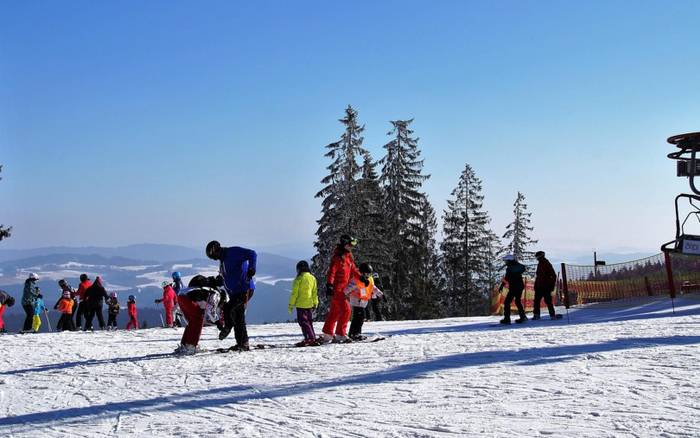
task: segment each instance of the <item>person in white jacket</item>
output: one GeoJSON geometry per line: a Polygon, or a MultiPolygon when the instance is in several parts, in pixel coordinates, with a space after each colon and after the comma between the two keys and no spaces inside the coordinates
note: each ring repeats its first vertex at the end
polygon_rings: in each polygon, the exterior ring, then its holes
{"type": "Polygon", "coordinates": [[[356,341],[367,339],[362,334],[362,328],[365,316],[365,309],[371,299],[383,297],[383,293],[374,283],[372,267],[367,263],[363,263],[359,266],[360,276],[352,277],[345,290],[345,294],[348,298],[352,309],[352,319],[348,335],[351,340],[356,341]]]}

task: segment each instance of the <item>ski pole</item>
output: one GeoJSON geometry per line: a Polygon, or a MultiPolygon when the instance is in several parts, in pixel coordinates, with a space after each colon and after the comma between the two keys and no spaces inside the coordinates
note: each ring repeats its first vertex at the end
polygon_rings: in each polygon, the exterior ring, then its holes
{"type": "Polygon", "coordinates": [[[47,321],[48,329],[49,327],[49,332],[52,332],[52,328],[49,317],[47,309],[44,309],[44,313],[47,321]]]}
{"type": "Polygon", "coordinates": [[[161,321],[162,326],[164,329],[165,325],[162,314],[159,314],[161,321]]]}

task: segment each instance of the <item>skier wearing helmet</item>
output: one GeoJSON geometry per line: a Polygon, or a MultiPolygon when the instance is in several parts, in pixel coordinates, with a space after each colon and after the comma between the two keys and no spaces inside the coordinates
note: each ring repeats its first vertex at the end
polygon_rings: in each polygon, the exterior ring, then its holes
{"type": "Polygon", "coordinates": [[[163,291],[163,295],[161,299],[156,299],[155,302],[163,304],[166,316],[166,326],[170,328],[174,328],[174,310],[177,299],[177,295],[170,282],[164,281],[162,284],[163,291]]]}
{"type": "Polygon", "coordinates": [[[345,295],[349,298],[349,302],[352,308],[352,318],[349,331],[349,338],[354,341],[360,341],[366,339],[362,334],[362,328],[365,317],[365,309],[372,298],[378,299],[383,297],[382,291],[375,286],[373,275],[373,268],[367,263],[361,263],[359,269],[361,275],[352,278],[345,290],[345,295]]]}
{"type": "Polygon", "coordinates": [[[502,258],[506,263],[506,271],[505,276],[499,288],[500,292],[507,283],[508,288],[508,292],[504,302],[504,318],[499,322],[502,324],[511,324],[510,318],[511,304],[514,299],[520,317],[515,322],[522,323],[527,320],[523,306],[521,301],[521,297],[524,289],[523,273],[526,271],[526,267],[518,262],[514,255],[509,254],[502,258]]]}
{"type": "Polygon", "coordinates": [[[308,262],[302,260],[297,263],[296,268],[297,276],[293,281],[291,294],[288,304],[288,311],[290,315],[295,307],[297,311],[297,321],[302,331],[304,339],[295,345],[300,346],[307,346],[318,345],[313,325],[313,311],[318,305],[317,282],[316,278],[311,274],[308,262]]]}
{"type": "Polygon", "coordinates": [[[235,351],[249,351],[249,344],[245,316],[247,305],[254,289],[254,277],[256,273],[257,253],[253,250],[240,247],[222,247],[218,241],[210,241],[206,247],[206,255],[211,259],[219,261],[219,270],[224,282],[224,286],[229,298],[223,308],[224,325],[220,327],[219,339],[224,340],[233,329],[237,344],[231,348],[235,351]]]}
{"type": "Polygon", "coordinates": [[[137,310],[134,295],[129,295],[127,305],[128,312],[129,318],[129,322],[127,323],[126,330],[134,329],[138,329],[139,325],[137,319],[137,310]]]}
{"type": "Polygon", "coordinates": [[[34,273],[30,273],[24,284],[22,300],[22,306],[26,315],[21,333],[27,333],[32,332],[32,326],[35,312],[34,310],[36,301],[40,293],[36,283],[38,280],[38,276],[34,273]]]}
{"type": "Polygon", "coordinates": [[[11,307],[15,304],[15,299],[6,292],[0,289],[0,333],[6,333],[5,324],[4,325],[3,315],[7,307],[11,307]]]}
{"type": "Polygon", "coordinates": [[[179,306],[177,295],[179,295],[181,290],[184,289],[184,285],[181,274],[178,270],[172,273],[172,278],[173,282],[172,286],[176,294],[175,306],[173,311],[174,315],[174,324],[178,327],[182,327],[186,325],[186,320],[182,311],[179,306]]]}
{"type": "Polygon", "coordinates": [[[107,330],[117,330],[117,317],[120,311],[120,307],[117,296],[117,292],[111,292],[107,301],[108,307],[108,315],[107,330]]]}
{"type": "Polygon", "coordinates": [[[322,335],[319,340],[324,343],[331,342],[348,342],[347,331],[347,325],[351,311],[350,306],[344,292],[352,276],[360,276],[351,251],[358,242],[349,235],[345,234],[340,237],[339,243],[333,253],[329,269],[327,273],[326,296],[331,298],[330,309],[326,317],[322,335]]]}

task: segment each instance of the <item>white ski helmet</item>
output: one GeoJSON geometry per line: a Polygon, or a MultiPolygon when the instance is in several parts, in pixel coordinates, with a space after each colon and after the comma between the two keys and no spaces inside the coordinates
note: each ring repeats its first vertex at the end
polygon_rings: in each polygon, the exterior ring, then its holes
{"type": "Polygon", "coordinates": [[[506,255],[501,259],[504,261],[516,261],[516,259],[514,255],[510,254],[506,255]]]}
{"type": "Polygon", "coordinates": [[[32,272],[33,273],[30,273],[28,278],[31,280],[36,281],[40,280],[37,274],[32,272]]]}
{"type": "Polygon", "coordinates": [[[171,284],[172,283],[168,281],[164,281],[161,283],[161,287],[164,288],[165,288],[171,284]]]}

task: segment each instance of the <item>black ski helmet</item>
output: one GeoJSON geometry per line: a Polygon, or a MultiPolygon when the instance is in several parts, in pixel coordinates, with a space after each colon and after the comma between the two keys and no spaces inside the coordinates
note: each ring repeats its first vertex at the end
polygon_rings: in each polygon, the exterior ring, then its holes
{"type": "Polygon", "coordinates": [[[11,307],[14,305],[15,301],[14,297],[10,296],[9,296],[6,301],[5,304],[6,306],[11,307]]]}
{"type": "Polygon", "coordinates": [[[135,296],[133,295],[129,295],[128,297],[128,301],[135,301],[135,296]]]}
{"type": "Polygon", "coordinates": [[[343,246],[349,245],[353,246],[357,245],[357,240],[353,237],[348,234],[344,234],[340,236],[340,245],[343,246]]]}
{"type": "Polygon", "coordinates": [[[308,272],[310,272],[310,268],[308,263],[306,260],[302,260],[297,263],[296,268],[297,273],[308,272]]]}
{"type": "Polygon", "coordinates": [[[80,275],[80,282],[83,282],[89,280],[88,276],[84,273],[80,275]]]}
{"type": "Polygon", "coordinates": [[[219,242],[214,240],[208,243],[205,251],[208,258],[212,259],[217,260],[220,254],[221,250],[221,246],[219,242]]]}
{"type": "Polygon", "coordinates": [[[373,271],[373,269],[371,265],[367,263],[361,263],[359,267],[359,271],[363,274],[371,274],[373,271]]]}

